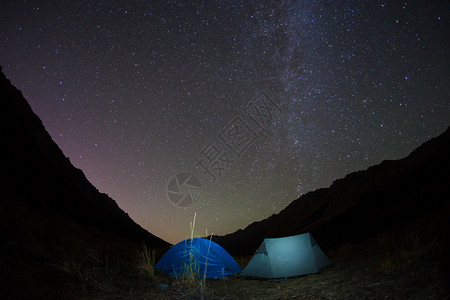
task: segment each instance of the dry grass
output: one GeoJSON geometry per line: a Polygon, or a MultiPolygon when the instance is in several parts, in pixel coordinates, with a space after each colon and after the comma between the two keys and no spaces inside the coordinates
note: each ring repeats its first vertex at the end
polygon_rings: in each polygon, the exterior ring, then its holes
{"type": "MultiPolygon", "coordinates": [[[[46,230],[33,230],[34,236],[27,238],[27,243],[17,240],[17,251],[12,254],[0,251],[0,275],[5,281],[0,280],[0,299],[19,298],[26,298],[36,294],[38,298],[72,299],[235,299],[448,299],[449,292],[446,288],[449,274],[444,274],[446,264],[448,267],[448,238],[447,223],[433,223],[428,219],[426,224],[407,229],[395,230],[357,245],[347,245],[326,253],[334,265],[325,268],[318,274],[289,279],[282,283],[252,280],[234,276],[217,279],[206,279],[200,275],[197,267],[194,262],[186,267],[186,275],[174,278],[153,272],[155,255],[153,250],[138,245],[115,242],[109,251],[104,242],[96,247],[94,242],[88,243],[78,239],[73,239],[63,248],[54,244],[41,242],[52,238],[45,236],[46,230]],[[78,244],[78,249],[68,246],[78,244]]],[[[249,262],[250,256],[235,257],[242,269],[249,262]]],[[[191,225],[191,238],[193,239],[195,218],[191,225]]],[[[98,236],[92,236],[92,241],[99,240],[98,236]]]]}
{"type": "Polygon", "coordinates": [[[57,264],[50,265],[55,269],[55,271],[66,278],[66,287],[68,292],[71,292],[75,295],[83,291],[95,291],[99,293],[111,293],[114,289],[112,284],[111,271],[109,267],[108,257],[106,254],[104,260],[100,260],[94,253],[95,251],[91,250],[89,254],[83,258],[75,257],[63,260],[57,264]]]}
{"type": "Polygon", "coordinates": [[[155,276],[154,268],[155,264],[155,250],[153,249],[148,249],[144,243],[143,249],[141,251],[137,250],[136,251],[136,267],[139,273],[149,277],[153,279],[155,276]]]}
{"type": "MultiPolygon", "coordinates": [[[[264,299],[446,299],[445,283],[440,275],[440,264],[443,258],[438,255],[438,243],[429,243],[435,239],[417,232],[397,234],[393,238],[379,237],[364,245],[342,247],[335,251],[327,253],[334,265],[325,268],[318,274],[289,279],[285,282],[269,282],[262,280],[255,280],[234,276],[217,279],[196,278],[195,263],[192,268],[188,267],[185,276],[170,277],[156,273],[151,277],[141,269],[132,255],[128,263],[100,255],[91,249],[87,255],[73,255],[55,265],[50,269],[57,274],[58,281],[63,282],[63,288],[59,294],[59,298],[108,299],[264,299]],[[391,246],[385,246],[388,241],[392,242],[391,246]]],[[[139,252],[146,267],[152,264],[153,251],[143,246],[139,252]]],[[[33,269],[48,277],[49,269],[36,265],[33,269]]],[[[237,258],[242,263],[250,259],[249,256],[237,258]]],[[[47,281],[47,288],[51,288],[52,281],[47,281]]]]}
{"type": "MultiPolygon", "coordinates": [[[[203,299],[207,297],[207,283],[206,279],[207,263],[207,259],[206,257],[204,273],[201,275],[200,267],[197,263],[197,256],[196,250],[189,247],[186,249],[190,249],[189,254],[189,261],[185,264],[182,272],[173,278],[172,285],[175,295],[181,296],[187,299],[203,299]]],[[[196,219],[196,214],[194,214],[193,220],[190,224],[190,236],[189,241],[192,245],[194,238],[195,223],[196,219]]],[[[186,244],[188,241],[186,239],[186,244]]],[[[208,247],[208,251],[210,250],[208,247]]]]}

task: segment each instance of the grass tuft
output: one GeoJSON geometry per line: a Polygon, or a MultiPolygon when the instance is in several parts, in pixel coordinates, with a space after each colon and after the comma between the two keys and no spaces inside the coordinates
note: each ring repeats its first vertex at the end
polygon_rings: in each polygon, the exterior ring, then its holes
{"type": "Polygon", "coordinates": [[[154,279],[155,277],[154,269],[155,263],[155,250],[153,249],[148,249],[144,243],[144,245],[142,251],[136,250],[137,262],[137,269],[139,270],[140,274],[142,274],[149,277],[154,279]]]}
{"type": "MultiPolygon", "coordinates": [[[[61,261],[60,263],[51,265],[52,267],[68,277],[72,285],[78,282],[77,286],[85,290],[96,290],[103,293],[108,293],[114,290],[111,283],[111,278],[110,274],[111,272],[108,265],[108,259],[107,255],[104,262],[92,253],[90,253],[82,259],[78,259],[74,258],[61,261]]],[[[72,290],[76,290],[75,285],[72,290]]]]}
{"type": "MultiPolygon", "coordinates": [[[[204,299],[207,295],[206,270],[207,272],[207,257],[205,263],[205,269],[203,274],[200,274],[200,267],[197,262],[197,257],[198,257],[196,249],[190,247],[186,247],[189,251],[189,261],[184,265],[183,272],[174,277],[172,285],[177,294],[181,295],[187,299],[191,299],[193,298],[200,299],[204,299]]],[[[196,218],[196,214],[195,212],[193,220],[190,224],[190,244],[192,244],[194,237],[195,224],[196,218]]],[[[208,253],[210,249],[208,246],[208,253]]]]}

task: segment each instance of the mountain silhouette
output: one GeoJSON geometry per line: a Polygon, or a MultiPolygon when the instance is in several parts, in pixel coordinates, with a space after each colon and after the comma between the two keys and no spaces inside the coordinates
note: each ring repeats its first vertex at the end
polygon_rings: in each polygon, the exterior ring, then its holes
{"type": "Polygon", "coordinates": [[[311,232],[322,248],[326,250],[333,249],[346,244],[357,244],[381,234],[412,228],[417,231],[427,226],[427,222],[431,222],[443,232],[448,232],[450,211],[450,128],[439,136],[423,144],[405,158],[393,161],[384,161],[363,171],[354,172],[341,179],[337,180],[328,188],[323,188],[306,194],[294,201],[279,213],[261,221],[252,223],[244,229],[224,236],[215,236],[213,240],[235,255],[252,255],[265,238],[288,236],[306,232],[311,232]]]}
{"type": "Polygon", "coordinates": [[[103,238],[114,240],[145,244],[152,248],[164,248],[170,244],[151,234],[137,224],[107,195],[98,191],[86,178],[81,170],[75,168],[46,131],[39,117],[35,115],[20,91],[13,86],[0,69],[0,122],[1,140],[0,155],[1,159],[0,178],[0,250],[11,244],[26,247],[32,245],[34,241],[47,242],[50,253],[58,245],[76,247],[81,240],[90,243],[101,243],[103,238]]]}

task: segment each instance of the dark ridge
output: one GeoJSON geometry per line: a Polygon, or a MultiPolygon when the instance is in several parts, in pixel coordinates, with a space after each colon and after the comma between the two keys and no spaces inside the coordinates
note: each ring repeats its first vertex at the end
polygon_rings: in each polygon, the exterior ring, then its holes
{"type": "Polygon", "coordinates": [[[380,234],[407,227],[431,217],[438,222],[442,223],[443,231],[448,230],[450,211],[450,128],[443,133],[422,145],[405,158],[393,161],[385,161],[364,171],[353,172],[342,179],[337,180],[328,188],[320,189],[306,194],[294,201],[279,213],[261,221],[252,223],[246,228],[224,236],[215,236],[213,240],[223,246],[226,250],[235,255],[249,255],[254,253],[264,238],[288,236],[310,231],[324,250],[331,250],[345,244],[356,244],[370,239],[380,234]]]}
{"type": "MultiPolygon", "coordinates": [[[[58,227],[58,222],[67,224],[61,227],[67,230],[73,226],[77,227],[77,232],[67,232],[67,235],[83,236],[83,234],[95,232],[97,234],[106,235],[137,243],[146,243],[149,247],[156,248],[168,247],[168,243],[146,231],[132,220],[126,213],[119,208],[115,201],[105,194],[100,192],[88,181],[82,171],[74,167],[52,139],[44,127],[41,120],[34,113],[20,91],[13,86],[0,69],[0,122],[1,142],[0,153],[2,160],[0,172],[0,247],[11,241],[20,241],[28,230],[41,226],[50,231],[52,226],[58,227]]],[[[62,228],[52,228],[56,231],[62,228]]],[[[55,240],[50,242],[59,243],[55,240]]]]}

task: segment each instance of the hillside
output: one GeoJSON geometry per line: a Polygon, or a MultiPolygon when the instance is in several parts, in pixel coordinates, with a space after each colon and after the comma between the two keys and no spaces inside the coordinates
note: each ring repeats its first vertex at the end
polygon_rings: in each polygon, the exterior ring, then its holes
{"type": "Polygon", "coordinates": [[[343,245],[360,243],[381,234],[404,230],[418,230],[428,227],[427,222],[431,219],[434,226],[445,232],[448,228],[450,193],[450,128],[443,133],[420,146],[406,158],[394,161],[385,161],[364,171],[352,173],[341,179],[337,180],[328,188],[320,189],[306,194],[294,201],[279,213],[259,222],[254,222],[244,229],[227,235],[214,237],[214,240],[234,255],[253,254],[265,237],[282,237],[310,231],[324,250],[335,249],[343,245]]]}
{"type": "MultiPolygon", "coordinates": [[[[0,147],[1,166],[0,171],[0,266],[0,277],[9,279],[0,283],[0,296],[10,295],[19,292],[19,298],[23,296],[20,292],[35,291],[43,286],[52,286],[53,278],[48,278],[40,272],[50,273],[54,271],[35,269],[35,265],[43,265],[47,268],[52,265],[60,266],[68,261],[74,262],[77,258],[94,257],[98,260],[128,259],[130,254],[136,255],[135,249],[145,244],[148,248],[167,248],[169,244],[145,230],[133,221],[125,212],[120,209],[116,202],[105,194],[101,193],[87,180],[82,171],[74,167],[70,161],[53,141],[40,120],[34,113],[20,91],[15,88],[5,76],[0,67],[0,130],[1,134],[0,147]]],[[[39,290],[38,294],[48,294],[39,290]]]]}

